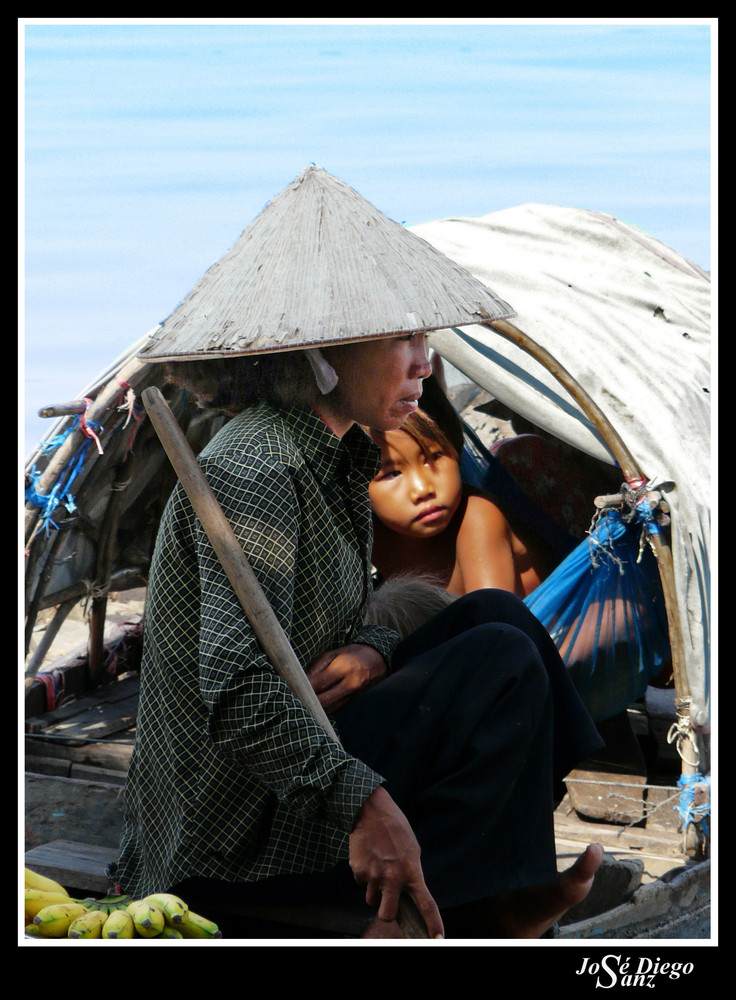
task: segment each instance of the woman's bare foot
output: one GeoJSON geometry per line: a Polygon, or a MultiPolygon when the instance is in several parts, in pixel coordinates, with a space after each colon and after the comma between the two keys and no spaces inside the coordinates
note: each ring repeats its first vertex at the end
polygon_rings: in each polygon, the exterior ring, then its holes
{"type": "Polygon", "coordinates": [[[591,889],[595,875],[604,854],[601,844],[591,844],[570,868],[559,874],[554,882],[511,892],[495,899],[499,923],[504,937],[519,938],[539,938],[562,917],[567,910],[583,900],[591,889]]]}
{"type": "Polygon", "coordinates": [[[559,874],[553,882],[512,891],[495,897],[464,904],[442,913],[447,938],[499,939],[516,938],[539,938],[556,923],[568,909],[583,900],[591,889],[595,875],[603,856],[603,847],[592,843],[569,869],[559,874]]]}

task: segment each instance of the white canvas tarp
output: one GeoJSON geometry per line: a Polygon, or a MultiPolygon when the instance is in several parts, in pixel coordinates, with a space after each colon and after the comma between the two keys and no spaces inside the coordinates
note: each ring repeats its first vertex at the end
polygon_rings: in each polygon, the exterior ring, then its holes
{"type": "MultiPolygon", "coordinates": [[[[446,219],[413,227],[413,231],[478,277],[517,311],[512,323],[552,354],[586,390],[620,435],[651,487],[664,495],[672,511],[672,551],[691,700],[690,717],[695,727],[707,729],[710,723],[711,372],[710,281],[706,273],[639,229],[598,212],[530,204],[475,218],[446,219]]],[[[553,376],[521,349],[483,326],[432,333],[430,342],[444,358],[502,402],[562,440],[613,464],[614,460],[603,439],[553,376]]]]}

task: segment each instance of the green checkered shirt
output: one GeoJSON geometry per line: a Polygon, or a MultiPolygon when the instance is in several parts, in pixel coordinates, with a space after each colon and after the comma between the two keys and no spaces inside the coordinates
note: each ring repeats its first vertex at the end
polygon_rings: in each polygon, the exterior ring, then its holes
{"type": "MultiPolygon", "coordinates": [[[[125,891],[137,896],[165,889],[192,874],[243,882],[283,873],[325,870],[347,855],[347,840],[359,807],[383,779],[329,738],[271,668],[183,489],[177,485],[164,511],[152,563],[147,600],[137,737],[126,789],[126,811],[119,863],[109,871],[125,891]]],[[[277,409],[261,403],[230,421],[205,448],[198,459],[303,667],[323,652],[352,642],[368,642],[389,661],[399,637],[389,629],[362,624],[370,586],[371,518],[367,484],[379,467],[378,449],[357,426],[338,439],[311,408],[277,409]]]]}

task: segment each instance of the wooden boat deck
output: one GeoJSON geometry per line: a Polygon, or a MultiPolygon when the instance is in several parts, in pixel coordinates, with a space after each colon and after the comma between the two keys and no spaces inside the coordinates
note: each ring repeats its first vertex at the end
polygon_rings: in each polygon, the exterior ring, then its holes
{"type": "MultiPolygon", "coordinates": [[[[697,882],[682,889],[690,917],[683,933],[666,930],[660,935],[708,937],[710,925],[709,894],[709,863],[686,843],[675,807],[679,799],[677,760],[657,759],[659,774],[654,779],[630,752],[632,735],[640,722],[633,714],[628,743],[619,745],[618,761],[592,762],[568,776],[565,795],[555,812],[555,831],[559,871],[568,867],[589,842],[600,842],[606,850],[606,871],[601,876],[595,897],[569,913],[560,936],[606,936],[601,914],[615,913],[616,908],[650,890],[651,901],[619,916],[611,937],[621,933],[621,926],[639,928],[633,936],[655,936],[667,913],[678,912],[678,905],[655,894],[660,887],[687,878],[697,882]]],[[[29,715],[26,720],[25,852],[62,839],[104,849],[117,848],[122,827],[124,783],[134,743],[139,681],[137,670],[126,671],[93,692],[70,697],[52,710],[29,715]]],[[[72,673],[79,648],[64,661],[72,673]]]]}

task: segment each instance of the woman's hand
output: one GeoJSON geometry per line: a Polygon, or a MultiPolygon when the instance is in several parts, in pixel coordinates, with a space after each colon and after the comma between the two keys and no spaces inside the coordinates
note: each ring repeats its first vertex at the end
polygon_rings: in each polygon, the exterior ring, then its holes
{"type": "Polygon", "coordinates": [[[364,644],[353,644],[324,653],[311,664],[307,671],[307,675],[313,688],[326,712],[334,712],[344,705],[350,698],[381,680],[387,673],[387,666],[381,654],[371,646],[364,644]]]}
{"type": "Polygon", "coordinates": [[[377,910],[369,937],[396,937],[396,922],[401,892],[411,897],[422,915],[430,938],[443,937],[444,930],[439,910],[425,883],[420,861],[420,847],[407,819],[384,788],[379,786],[364,803],[356,819],[349,841],[349,863],[355,879],[360,884],[366,886],[366,903],[377,910]]]}

